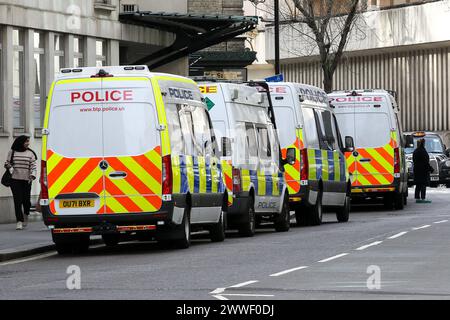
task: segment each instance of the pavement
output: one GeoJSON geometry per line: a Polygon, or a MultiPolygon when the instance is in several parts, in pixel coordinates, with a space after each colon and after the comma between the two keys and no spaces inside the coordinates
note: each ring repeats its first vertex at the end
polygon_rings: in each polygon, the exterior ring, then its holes
{"type": "MultiPolygon", "coordinates": [[[[411,198],[411,190],[406,210],[388,211],[379,205],[361,205],[353,208],[349,223],[337,223],[335,215],[330,213],[324,215],[324,222],[320,227],[292,227],[289,232],[277,233],[269,225],[257,230],[257,234],[251,238],[242,238],[233,232],[228,232],[226,241],[212,244],[203,234],[194,235],[191,248],[186,250],[166,249],[159,246],[154,242],[137,242],[123,243],[112,249],[103,245],[92,246],[89,252],[76,255],[59,256],[53,251],[23,259],[0,262],[0,299],[117,299],[188,300],[258,300],[273,299],[277,300],[344,299],[450,299],[450,201],[450,189],[435,189],[428,191],[432,204],[416,204],[411,198]],[[80,289],[70,291],[68,287],[74,268],[80,270],[80,289]]],[[[46,235],[38,226],[35,232],[30,228],[26,233],[46,235]]],[[[7,232],[12,235],[25,235],[12,230],[7,232]]]]}
{"type": "Polygon", "coordinates": [[[16,230],[16,224],[0,224],[0,262],[19,258],[54,250],[54,245],[49,231],[42,221],[36,221],[34,222],[29,222],[28,226],[23,230],[16,230]]]}

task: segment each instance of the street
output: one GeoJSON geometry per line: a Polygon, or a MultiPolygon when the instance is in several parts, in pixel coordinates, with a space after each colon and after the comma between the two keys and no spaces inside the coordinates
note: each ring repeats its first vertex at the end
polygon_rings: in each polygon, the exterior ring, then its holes
{"type": "Polygon", "coordinates": [[[448,201],[450,193],[447,189],[428,189],[432,204],[416,204],[412,198],[413,189],[409,189],[409,202],[404,211],[385,211],[382,206],[362,205],[353,207],[349,223],[337,223],[333,213],[325,213],[323,225],[316,227],[296,227],[294,222],[289,233],[275,233],[271,227],[259,229],[253,238],[241,238],[231,231],[224,243],[212,243],[200,234],[195,236],[191,247],[186,250],[164,249],[151,242],[122,243],[117,248],[107,248],[102,245],[92,246],[87,254],[81,255],[58,256],[55,252],[33,257],[0,263],[0,299],[151,299],[260,300],[269,299],[280,300],[303,299],[450,299],[450,270],[447,265],[450,258],[450,205],[448,201]],[[67,289],[68,267],[74,265],[81,269],[80,290],[67,289]]]}

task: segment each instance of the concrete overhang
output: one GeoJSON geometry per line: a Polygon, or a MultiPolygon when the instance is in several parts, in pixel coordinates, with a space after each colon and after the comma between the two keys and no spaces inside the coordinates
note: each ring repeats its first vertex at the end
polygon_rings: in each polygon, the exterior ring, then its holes
{"type": "Polygon", "coordinates": [[[169,46],[152,53],[134,62],[133,64],[147,64],[152,69],[159,67],[195,52],[233,38],[255,28],[258,23],[258,18],[253,16],[230,16],[166,13],[164,12],[156,13],[150,11],[136,12],[120,13],[119,18],[120,23],[142,26],[168,32],[175,34],[175,41],[169,46]]]}

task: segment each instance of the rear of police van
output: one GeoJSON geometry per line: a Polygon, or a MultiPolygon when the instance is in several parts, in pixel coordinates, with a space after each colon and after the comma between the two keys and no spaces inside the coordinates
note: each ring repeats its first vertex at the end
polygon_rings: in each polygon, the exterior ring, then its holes
{"type": "Polygon", "coordinates": [[[160,211],[162,203],[163,167],[160,134],[158,130],[158,119],[154,96],[147,66],[135,67],[111,67],[72,69],[63,69],[53,84],[49,93],[43,133],[42,168],[41,182],[44,219],[46,224],[53,227],[53,233],[101,233],[110,229],[114,231],[147,230],[156,229],[154,225],[145,223],[150,215],[160,211]]]}
{"type": "Polygon", "coordinates": [[[335,92],[329,95],[331,105],[333,106],[342,136],[354,136],[355,151],[346,153],[347,164],[352,182],[352,196],[362,195],[383,196],[386,202],[394,202],[395,197],[403,199],[397,201],[403,203],[404,191],[400,183],[401,169],[401,150],[400,129],[398,124],[396,107],[391,96],[385,90],[354,90],[356,91],[335,92]]]}

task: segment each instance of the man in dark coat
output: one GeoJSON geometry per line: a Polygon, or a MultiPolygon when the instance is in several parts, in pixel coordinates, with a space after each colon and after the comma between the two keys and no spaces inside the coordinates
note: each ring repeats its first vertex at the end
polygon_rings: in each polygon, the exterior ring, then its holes
{"type": "Polygon", "coordinates": [[[429,164],[429,156],[425,148],[425,139],[418,140],[417,147],[413,154],[413,159],[414,181],[416,186],[415,189],[415,196],[416,202],[421,203],[429,203],[432,201],[425,200],[426,192],[426,188],[430,182],[430,173],[434,170],[429,164]]]}

